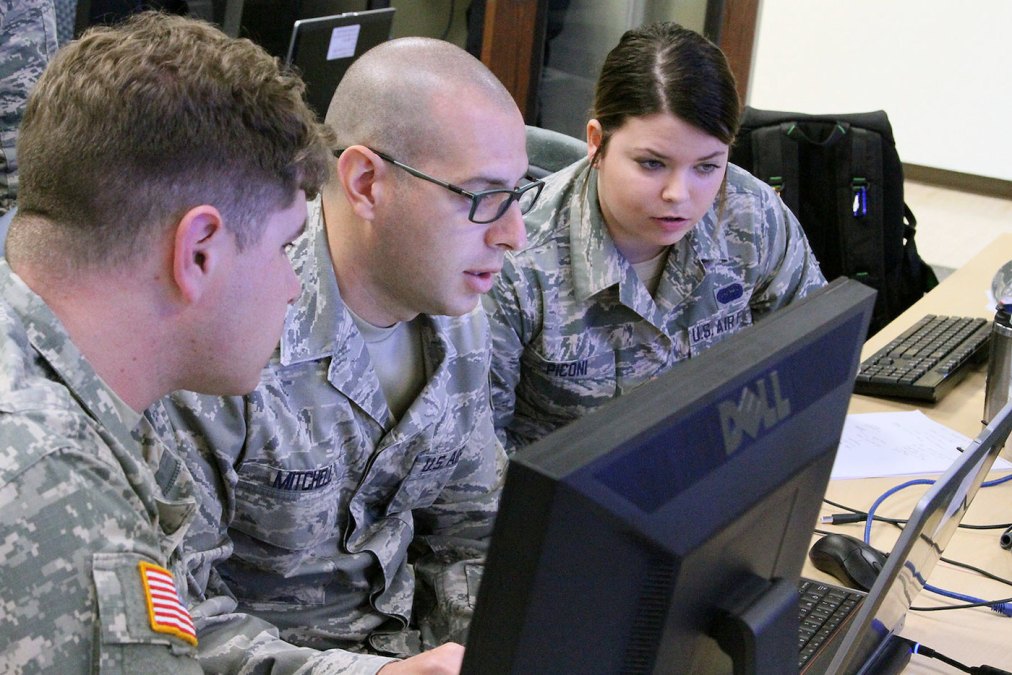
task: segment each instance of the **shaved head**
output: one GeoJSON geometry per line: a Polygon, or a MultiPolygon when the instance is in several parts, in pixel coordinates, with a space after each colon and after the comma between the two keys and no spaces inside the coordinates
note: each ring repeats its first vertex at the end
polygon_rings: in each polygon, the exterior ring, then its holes
{"type": "Polygon", "coordinates": [[[365,53],[347,70],[332,99],[325,121],[343,148],[331,180],[323,192],[323,212],[334,272],[345,304],[365,320],[383,327],[424,314],[459,316],[473,310],[501,265],[506,251],[520,247],[526,238],[520,208],[510,207],[494,222],[477,224],[469,219],[475,202],[457,189],[475,193],[519,187],[528,167],[524,120],[508,91],[487,68],[467,52],[445,41],[413,37],[389,41],[365,53]],[[391,166],[377,151],[393,157],[402,167],[391,166]],[[427,172],[438,184],[420,178],[414,171],[427,172]],[[442,181],[459,187],[449,190],[442,181]]]}
{"type": "Polygon", "coordinates": [[[517,111],[516,104],[507,90],[486,66],[462,49],[445,41],[418,37],[410,37],[392,40],[371,49],[354,62],[342,79],[329,106],[325,122],[336,132],[340,147],[362,144],[391,154],[408,163],[438,150],[444,134],[453,134],[453,127],[440,121],[441,114],[449,107],[482,103],[504,111],[517,111]]]}

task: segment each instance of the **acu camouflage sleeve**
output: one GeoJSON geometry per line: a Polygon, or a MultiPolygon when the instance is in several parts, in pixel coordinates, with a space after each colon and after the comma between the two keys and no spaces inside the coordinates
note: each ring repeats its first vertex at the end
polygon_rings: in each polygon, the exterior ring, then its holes
{"type": "MultiPolygon", "coordinates": [[[[149,615],[151,595],[143,577],[146,566],[154,565],[170,576],[153,523],[119,466],[99,460],[91,453],[65,448],[51,450],[0,486],[0,550],[3,608],[0,612],[0,668],[6,672],[108,672],[167,674],[201,673],[190,637],[175,632],[149,615]]],[[[25,434],[17,442],[24,449],[34,440],[25,434]]],[[[5,432],[5,442],[13,438],[5,432]]]]}

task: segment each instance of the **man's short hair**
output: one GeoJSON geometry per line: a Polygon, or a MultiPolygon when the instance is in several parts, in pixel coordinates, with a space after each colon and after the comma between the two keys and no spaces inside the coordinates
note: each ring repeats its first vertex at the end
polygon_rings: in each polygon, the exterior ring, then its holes
{"type": "Polygon", "coordinates": [[[150,12],[137,15],[115,27],[96,27],[57,53],[30,95],[17,147],[22,173],[17,216],[8,241],[8,258],[58,255],[72,266],[117,263],[151,252],[153,241],[192,207],[207,203],[218,208],[241,248],[260,240],[268,213],[288,206],[299,187],[313,197],[325,181],[331,161],[332,135],[305,104],[303,83],[294,75],[281,70],[276,60],[250,41],[231,39],[210,25],[193,19],[150,12]]]}

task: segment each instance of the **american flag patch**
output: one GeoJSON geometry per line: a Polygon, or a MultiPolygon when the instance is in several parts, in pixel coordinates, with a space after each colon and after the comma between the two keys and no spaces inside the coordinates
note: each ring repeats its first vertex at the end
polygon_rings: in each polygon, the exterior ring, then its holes
{"type": "Polygon", "coordinates": [[[189,613],[180,601],[172,574],[162,567],[143,561],[138,565],[146,599],[151,628],[156,632],[174,635],[195,646],[197,642],[196,632],[189,613]]]}

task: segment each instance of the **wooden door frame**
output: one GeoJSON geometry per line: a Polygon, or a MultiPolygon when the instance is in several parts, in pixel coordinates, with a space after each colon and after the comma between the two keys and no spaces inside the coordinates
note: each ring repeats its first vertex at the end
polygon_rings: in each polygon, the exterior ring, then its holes
{"type": "Polygon", "coordinates": [[[531,125],[536,113],[535,109],[538,85],[540,81],[543,60],[547,9],[547,0],[487,0],[483,27],[481,60],[503,83],[513,96],[525,119],[531,125]]]}
{"type": "MultiPolygon", "coordinates": [[[[542,68],[547,11],[547,0],[487,0],[484,20],[481,59],[503,83],[513,96],[528,123],[532,124],[536,114],[537,91],[542,68]]],[[[726,55],[737,81],[739,96],[744,105],[747,95],[760,0],[708,0],[704,32],[719,45],[726,55]]]]}

